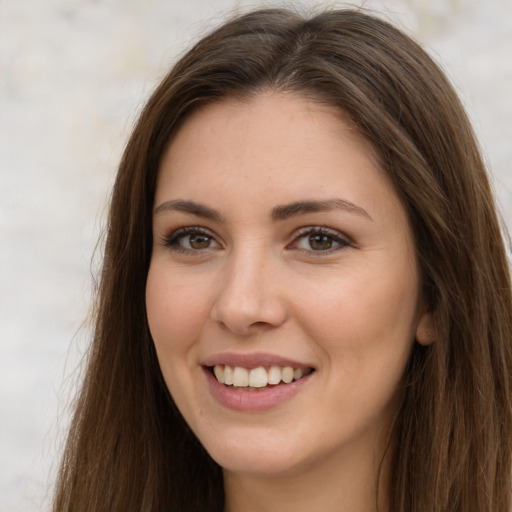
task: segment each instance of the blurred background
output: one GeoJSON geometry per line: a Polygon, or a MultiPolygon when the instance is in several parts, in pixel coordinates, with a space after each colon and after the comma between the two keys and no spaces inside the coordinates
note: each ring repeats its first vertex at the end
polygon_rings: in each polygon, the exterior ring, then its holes
{"type": "MultiPolygon", "coordinates": [[[[0,0],[0,512],[34,512],[48,509],[59,456],[68,419],[69,405],[79,374],[79,363],[87,346],[89,335],[87,317],[91,304],[92,278],[98,266],[91,261],[104,222],[110,189],[124,143],[146,98],[177,57],[202,35],[228,15],[259,6],[296,6],[295,2],[226,0],[0,0]]],[[[396,24],[421,42],[447,72],[468,109],[492,175],[505,222],[512,227],[512,0],[402,0],[351,2],[303,1],[301,9],[363,5],[396,24]]]]}

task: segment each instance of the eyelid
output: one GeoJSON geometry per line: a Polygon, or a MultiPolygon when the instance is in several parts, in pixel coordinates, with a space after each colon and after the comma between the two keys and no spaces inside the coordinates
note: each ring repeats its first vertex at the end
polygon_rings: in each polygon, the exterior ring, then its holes
{"type": "Polygon", "coordinates": [[[301,228],[294,232],[292,241],[286,247],[293,249],[293,245],[306,236],[313,234],[319,234],[329,236],[340,245],[324,251],[320,251],[301,249],[296,249],[315,256],[325,256],[331,254],[347,247],[353,247],[354,245],[351,238],[337,230],[324,226],[312,225],[314,226],[306,226],[301,228]]]}
{"type": "Polygon", "coordinates": [[[210,238],[220,247],[222,246],[221,242],[218,239],[217,235],[208,229],[201,226],[183,226],[172,230],[168,235],[162,236],[162,243],[164,246],[169,247],[176,252],[187,253],[199,253],[210,249],[218,249],[216,248],[205,248],[204,250],[183,248],[177,243],[179,239],[188,235],[197,234],[205,235],[210,238]]]}
{"type": "MultiPolygon", "coordinates": [[[[336,252],[347,247],[355,246],[350,237],[335,229],[320,225],[303,226],[293,233],[291,242],[286,245],[285,249],[295,250],[315,256],[326,256],[336,252]],[[335,247],[329,249],[323,250],[306,249],[295,247],[302,238],[313,234],[318,234],[328,236],[336,243],[335,247]]],[[[209,250],[216,250],[223,245],[217,234],[202,226],[182,226],[174,229],[167,235],[161,237],[161,244],[170,248],[176,252],[187,253],[194,253],[196,256],[209,250]],[[203,249],[190,249],[180,246],[179,242],[180,238],[193,234],[200,234],[212,239],[218,247],[207,247],[203,249]]]]}

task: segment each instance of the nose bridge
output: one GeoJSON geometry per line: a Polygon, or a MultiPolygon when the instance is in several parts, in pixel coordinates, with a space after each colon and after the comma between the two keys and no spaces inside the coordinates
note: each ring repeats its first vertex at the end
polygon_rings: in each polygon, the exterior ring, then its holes
{"type": "Polygon", "coordinates": [[[274,274],[278,274],[277,264],[267,248],[262,244],[254,243],[233,250],[231,254],[227,256],[223,271],[220,277],[219,289],[212,312],[212,317],[234,332],[241,334],[250,334],[257,327],[276,326],[283,322],[285,317],[285,311],[284,304],[279,295],[274,274]]]}

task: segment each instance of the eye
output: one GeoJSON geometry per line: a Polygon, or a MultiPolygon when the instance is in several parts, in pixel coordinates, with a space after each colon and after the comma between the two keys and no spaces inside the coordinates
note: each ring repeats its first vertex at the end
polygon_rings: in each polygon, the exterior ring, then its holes
{"type": "Polygon", "coordinates": [[[341,249],[350,245],[349,241],[338,232],[324,227],[311,227],[309,228],[305,228],[299,232],[296,238],[289,247],[304,251],[322,253],[329,253],[341,249]]]}
{"type": "Polygon", "coordinates": [[[210,249],[216,249],[221,247],[212,234],[202,228],[196,227],[191,227],[189,228],[182,228],[175,231],[164,239],[164,244],[179,252],[195,252],[210,249]]]}

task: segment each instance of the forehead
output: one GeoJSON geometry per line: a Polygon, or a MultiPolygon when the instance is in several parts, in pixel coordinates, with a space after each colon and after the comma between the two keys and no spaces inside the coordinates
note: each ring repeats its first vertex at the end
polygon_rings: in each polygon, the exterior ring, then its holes
{"type": "Polygon", "coordinates": [[[226,164],[229,159],[236,163],[240,173],[258,166],[258,174],[263,173],[267,170],[277,170],[277,165],[286,160],[292,161],[300,158],[304,165],[310,165],[313,160],[318,161],[320,154],[328,155],[328,151],[343,141],[348,145],[357,145],[365,165],[370,164],[378,168],[376,153],[371,143],[365,139],[345,114],[337,108],[294,93],[266,91],[249,98],[225,98],[200,108],[187,117],[172,138],[162,158],[161,169],[171,162],[176,171],[185,160],[188,165],[205,158],[211,159],[212,163],[221,158],[226,164]],[[255,165],[242,166],[252,160],[255,165]]]}
{"type": "Polygon", "coordinates": [[[161,161],[155,202],[177,198],[198,200],[206,202],[243,198],[253,205],[265,203],[268,208],[272,208],[271,202],[283,203],[306,198],[320,199],[340,196],[352,202],[377,203],[397,203],[398,199],[388,178],[378,164],[373,147],[338,109],[295,94],[266,92],[246,100],[228,98],[199,109],[186,119],[174,136],[161,161]]]}

